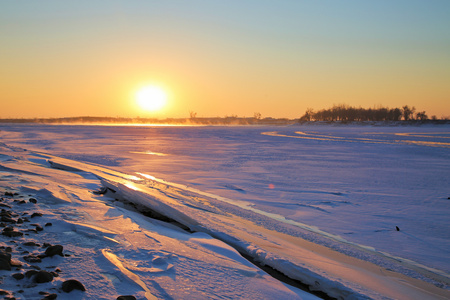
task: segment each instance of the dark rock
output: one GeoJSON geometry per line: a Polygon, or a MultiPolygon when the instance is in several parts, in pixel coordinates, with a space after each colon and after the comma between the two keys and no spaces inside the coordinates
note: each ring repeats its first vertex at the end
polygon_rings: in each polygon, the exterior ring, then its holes
{"type": "Polygon", "coordinates": [[[39,247],[40,245],[32,241],[27,242],[23,243],[24,246],[30,246],[39,247]]]}
{"type": "Polygon", "coordinates": [[[9,196],[12,197],[15,195],[11,192],[5,192],[5,196],[9,196]]]}
{"type": "Polygon", "coordinates": [[[399,231],[400,231],[399,227],[397,226],[396,225],[396,230],[399,231]]]}
{"type": "Polygon", "coordinates": [[[11,270],[11,254],[6,252],[7,251],[0,250],[0,270],[11,270]]]}
{"type": "Polygon", "coordinates": [[[42,283],[49,282],[53,280],[53,276],[50,272],[44,271],[38,271],[38,273],[34,275],[33,281],[36,283],[42,283]]]}
{"type": "Polygon", "coordinates": [[[10,226],[5,227],[2,231],[3,232],[9,232],[14,231],[14,227],[10,226]]]}
{"type": "Polygon", "coordinates": [[[25,222],[24,221],[22,218],[18,218],[17,220],[17,224],[21,224],[25,222]]]}
{"type": "Polygon", "coordinates": [[[16,223],[16,222],[11,216],[7,215],[2,215],[1,218],[1,222],[16,223]]]}
{"type": "Polygon", "coordinates": [[[25,261],[32,263],[37,263],[42,262],[41,258],[32,254],[28,255],[23,257],[25,261]]]}
{"type": "Polygon", "coordinates": [[[11,267],[14,267],[18,268],[22,267],[22,263],[19,261],[11,259],[11,264],[10,262],[11,267]]]}
{"type": "Polygon", "coordinates": [[[37,202],[38,201],[34,198],[30,198],[29,201],[30,202],[36,204],[37,202]]]}
{"type": "Polygon", "coordinates": [[[52,226],[52,224],[53,223],[49,222],[45,224],[45,227],[52,226]]]}
{"type": "Polygon", "coordinates": [[[12,252],[12,248],[8,246],[8,248],[7,246],[4,250],[7,252],[11,253],[12,252]]]}
{"type": "Polygon", "coordinates": [[[136,297],[131,295],[124,295],[126,296],[121,296],[117,297],[117,299],[115,300],[136,300],[136,297]]]}
{"type": "Polygon", "coordinates": [[[46,248],[51,246],[51,244],[49,243],[44,242],[43,246],[41,247],[46,248]]]}
{"type": "Polygon", "coordinates": [[[5,295],[9,294],[9,292],[4,290],[0,290],[0,295],[5,295]]]}
{"type": "Polygon", "coordinates": [[[38,217],[42,216],[42,213],[41,213],[36,212],[32,214],[31,217],[31,218],[38,217]]]}
{"type": "Polygon", "coordinates": [[[55,272],[61,273],[59,272],[62,272],[61,269],[57,268],[56,267],[55,272]]]}
{"type": "Polygon", "coordinates": [[[36,231],[43,231],[43,227],[42,227],[39,225],[38,225],[35,227],[36,231]]]}
{"type": "Polygon", "coordinates": [[[71,279],[71,280],[64,281],[62,285],[62,290],[67,293],[68,293],[75,289],[83,291],[87,291],[86,290],[83,284],[76,280],[71,279]]]}
{"type": "Polygon", "coordinates": [[[57,294],[53,293],[51,294],[46,295],[43,299],[49,300],[53,300],[57,298],[57,294]]]}
{"type": "Polygon", "coordinates": [[[36,270],[40,270],[42,269],[38,266],[34,265],[30,265],[30,267],[36,270]]]}
{"type": "Polygon", "coordinates": [[[25,276],[24,274],[20,273],[16,273],[11,276],[13,277],[17,280],[20,280],[24,278],[25,276]]]}
{"type": "Polygon", "coordinates": [[[25,277],[30,278],[39,272],[35,270],[30,270],[25,273],[25,277]]]}
{"type": "Polygon", "coordinates": [[[19,204],[26,204],[26,201],[24,200],[22,200],[17,203],[19,204]]]}
{"type": "Polygon", "coordinates": [[[23,233],[22,232],[14,231],[3,231],[2,234],[3,235],[10,237],[14,237],[23,236],[23,233]]]}
{"type": "Polygon", "coordinates": [[[54,256],[55,255],[63,256],[63,246],[61,245],[53,245],[48,247],[45,252],[45,256],[50,257],[54,256]]]}

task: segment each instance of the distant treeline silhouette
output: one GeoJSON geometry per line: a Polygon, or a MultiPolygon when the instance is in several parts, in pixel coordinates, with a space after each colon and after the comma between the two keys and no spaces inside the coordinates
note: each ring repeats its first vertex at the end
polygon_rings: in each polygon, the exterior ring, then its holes
{"type": "MultiPolygon", "coordinates": [[[[401,108],[389,108],[385,107],[371,108],[354,107],[342,104],[344,105],[335,105],[332,107],[327,109],[323,109],[316,112],[312,109],[308,108],[305,113],[300,119],[300,121],[339,121],[343,122],[364,121],[401,121],[399,120],[410,121],[414,120],[425,121],[429,119],[425,111],[415,113],[415,107],[410,107],[406,105],[401,108]]],[[[432,116],[432,120],[437,120],[436,116],[432,116]]]]}
{"type": "Polygon", "coordinates": [[[76,117],[54,118],[16,118],[0,119],[0,123],[31,123],[54,124],[90,124],[94,125],[99,124],[135,124],[137,125],[154,124],[193,125],[282,125],[295,124],[298,120],[294,119],[280,118],[270,118],[272,117],[261,118],[259,113],[252,117],[224,116],[226,117],[197,117],[196,114],[191,113],[191,118],[168,118],[164,119],[150,118],[144,118],[138,117],[134,118],[118,117],[100,117],[90,116],[76,117]]]}
{"type": "Polygon", "coordinates": [[[343,104],[345,105],[336,105],[328,109],[323,109],[316,112],[312,109],[308,108],[303,116],[297,119],[262,117],[260,112],[255,112],[253,117],[239,117],[236,115],[221,117],[197,117],[197,113],[191,111],[188,118],[169,118],[163,119],[134,117],[136,118],[118,117],[102,117],[88,116],[53,118],[14,118],[0,119],[0,123],[31,123],[54,124],[112,124],[149,125],[154,124],[195,125],[284,125],[303,124],[307,122],[336,122],[340,123],[357,122],[392,122],[404,124],[418,125],[426,123],[437,124],[449,124],[448,118],[443,118],[439,120],[433,115],[430,120],[425,111],[415,113],[415,108],[406,105],[401,108],[388,108],[384,107],[372,108],[356,108],[343,104]]]}

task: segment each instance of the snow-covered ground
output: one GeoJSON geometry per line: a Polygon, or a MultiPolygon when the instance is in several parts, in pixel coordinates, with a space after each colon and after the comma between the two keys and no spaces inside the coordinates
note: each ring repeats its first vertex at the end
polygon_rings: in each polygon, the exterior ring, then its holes
{"type": "Polygon", "coordinates": [[[0,140],[3,144],[0,164],[3,186],[42,198],[36,205],[46,206],[48,218],[57,220],[60,229],[44,230],[50,236],[56,230],[65,236],[77,233],[75,246],[91,252],[92,256],[81,263],[96,265],[101,278],[90,290],[111,289],[106,298],[123,293],[131,280],[135,285],[132,294],[143,296],[146,292],[159,298],[184,298],[194,295],[198,298],[275,298],[312,297],[294,288],[285,286],[247,262],[234,249],[334,297],[420,299],[449,297],[450,269],[450,184],[450,129],[449,125],[413,127],[341,126],[242,127],[141,127],[119,126],[23,125],[0,125],[0,140]],[[144,205],[169,216],[197,233],[184,232],[112,204],[110,195],[100,196],[91,194],[102,185],[116,191],[115,196],[144,205]],[[164,270],[151,273],[160,267],[152,261],[164,263],[164,270]],[[47,198],[59,200],[54,204],[45,204],[47,198]]]}

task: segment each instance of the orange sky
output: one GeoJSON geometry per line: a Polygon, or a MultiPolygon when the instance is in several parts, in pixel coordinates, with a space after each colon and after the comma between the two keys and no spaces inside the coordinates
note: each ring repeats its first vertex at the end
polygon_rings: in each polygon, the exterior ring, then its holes
{"type": "Polygon", "coordinates": [[[440,117],[450,115],[450,1],[380,1],[364,3],[357,1],[325,1],[321,3],[301,1],[198,1],[95,1],[71,3],[57,1],[24,2],[10,1],[0,4],[0,105],[0,118],[19,117],[119,116],[128,117],[188,117],[191,110],[204,117],[234,115],[252,117],[256,111],[264,116],[299,118],[307,108],[320,109],[337,104],[368,107],[378,106],[400,107],[406,104],[440,117]],[[164,88],[169,95],[168,104],[163,110],[155,112],[144,111],[137,106],[134,94],[141,87],[150,84],[164,88]]]}

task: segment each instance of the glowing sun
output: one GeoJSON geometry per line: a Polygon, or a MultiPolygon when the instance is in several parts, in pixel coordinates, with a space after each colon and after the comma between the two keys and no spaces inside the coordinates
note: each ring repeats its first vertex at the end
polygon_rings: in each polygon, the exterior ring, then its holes
{"type": "Polygon", "coordinates": [[[156,86],[146,86],[137,91],[136,96],[136,100],[141,109],[152,111],[156,111],[162,109],[165,105],[167,101],[167,96],[166,92],[162,89],[156,86]]]}

